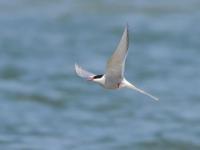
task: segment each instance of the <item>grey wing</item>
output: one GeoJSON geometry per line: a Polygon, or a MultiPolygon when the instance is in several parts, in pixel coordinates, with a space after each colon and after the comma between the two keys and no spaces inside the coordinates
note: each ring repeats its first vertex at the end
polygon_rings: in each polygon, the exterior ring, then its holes
{"type": "Polygon", "coordinates": [[[123,34],[119,43],[116,50],[115,51],[109,60],[108,60],[106,68],[106,78],[110,80],[111,78],[112,80],[112,82],[118,82],[122,80],[124,75],[124,70],[126,58],[128,50],[129,41],[128,32],[128,26],[127,24],[124,30],[123,34]]]}
{"type": "Polygon", "coordinates": [[[91,80],[93,76],[94,76],[96,75],[83,69],[79,66],[80,65],[75,64],[75,70],[78,76],[79,76],[88,80],[91,80]]]}

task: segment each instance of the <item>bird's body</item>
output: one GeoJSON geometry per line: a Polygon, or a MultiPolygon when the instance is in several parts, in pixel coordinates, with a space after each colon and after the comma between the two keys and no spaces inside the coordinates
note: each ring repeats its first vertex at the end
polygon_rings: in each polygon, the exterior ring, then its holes
{"type": "Polygon", "coordinates": [[[109,60],[107,61],[106,70],[105,74],[96,75],[85,70],[76,64],[75,65],[75,70],[78,76],[83,77],[81,78],[86,78],[87,80],[95,82],[107,89],[111,89],[124,88],[124,87],[133,89],[150,97],[156,100],[158,100],[159,99],[146,92],[136,87],[125,79],[124,74],[125,63],[127,55],[129,42],[128,30],[128,26],[126,26],[124,30],[123,34],[117,48],[109,60]]]}

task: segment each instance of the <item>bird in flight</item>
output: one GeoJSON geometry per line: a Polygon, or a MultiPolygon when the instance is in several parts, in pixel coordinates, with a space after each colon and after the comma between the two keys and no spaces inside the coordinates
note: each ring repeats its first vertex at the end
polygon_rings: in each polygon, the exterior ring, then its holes
{"type": "Polygon", "coordinates": [[[99,84],[105,88],[108,89],[112,89],[127,88],[135,90],[150,97],[155,100],[159,100],[158,98],[148,93],[143,90],[138,88],[125,79],[124,74],[125,63],[127,55],[129,43],[128,26],[129,25],[126,25],[122,36],[120,41],[115,51],[108,61],[107,62],[105,74],[102,74],[96,75],[92,73],[87,71],[81,67],[77,64],[75,64],[75,70],[78,76],[84,78],[89,81],[92,81],[99,84]]]}

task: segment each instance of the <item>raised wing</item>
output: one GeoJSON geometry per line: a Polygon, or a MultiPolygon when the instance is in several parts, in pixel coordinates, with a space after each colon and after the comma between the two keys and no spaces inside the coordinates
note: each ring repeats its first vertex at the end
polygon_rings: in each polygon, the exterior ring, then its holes
{"type": "Polygon", "coordinates": [[[84,78],[88,80],[91,80],[93,76],[94,77],[96,75],[83,69],[79,66],[80,65],[75,64],[75,70],[78,76],[84,78]]]}
{"type": "Polygon", "coordinates": [[[126,58],[128,50],[129,41],[128,32],[128,26],[127,24],[124,30],[123,34],[119,43],[116,50],[115,51],[109,60],[108,60],[106,68],[106,82],[108,82],[112,80],[112,84],[116,84],[114,83],[119,82],[123,79],[124,74],[124,70],[126,58]]]}

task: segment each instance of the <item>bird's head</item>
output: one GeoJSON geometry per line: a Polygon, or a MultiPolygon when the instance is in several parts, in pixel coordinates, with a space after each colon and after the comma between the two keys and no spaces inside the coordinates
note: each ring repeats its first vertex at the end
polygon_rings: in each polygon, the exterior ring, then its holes
{"type": "Polygon", "coordinates": [[[89,78],[88,80],[91,81],[98,83],[103,85],[105,82],[105,78],[103,74],[99,75],[96,75],[89,78]]]}

